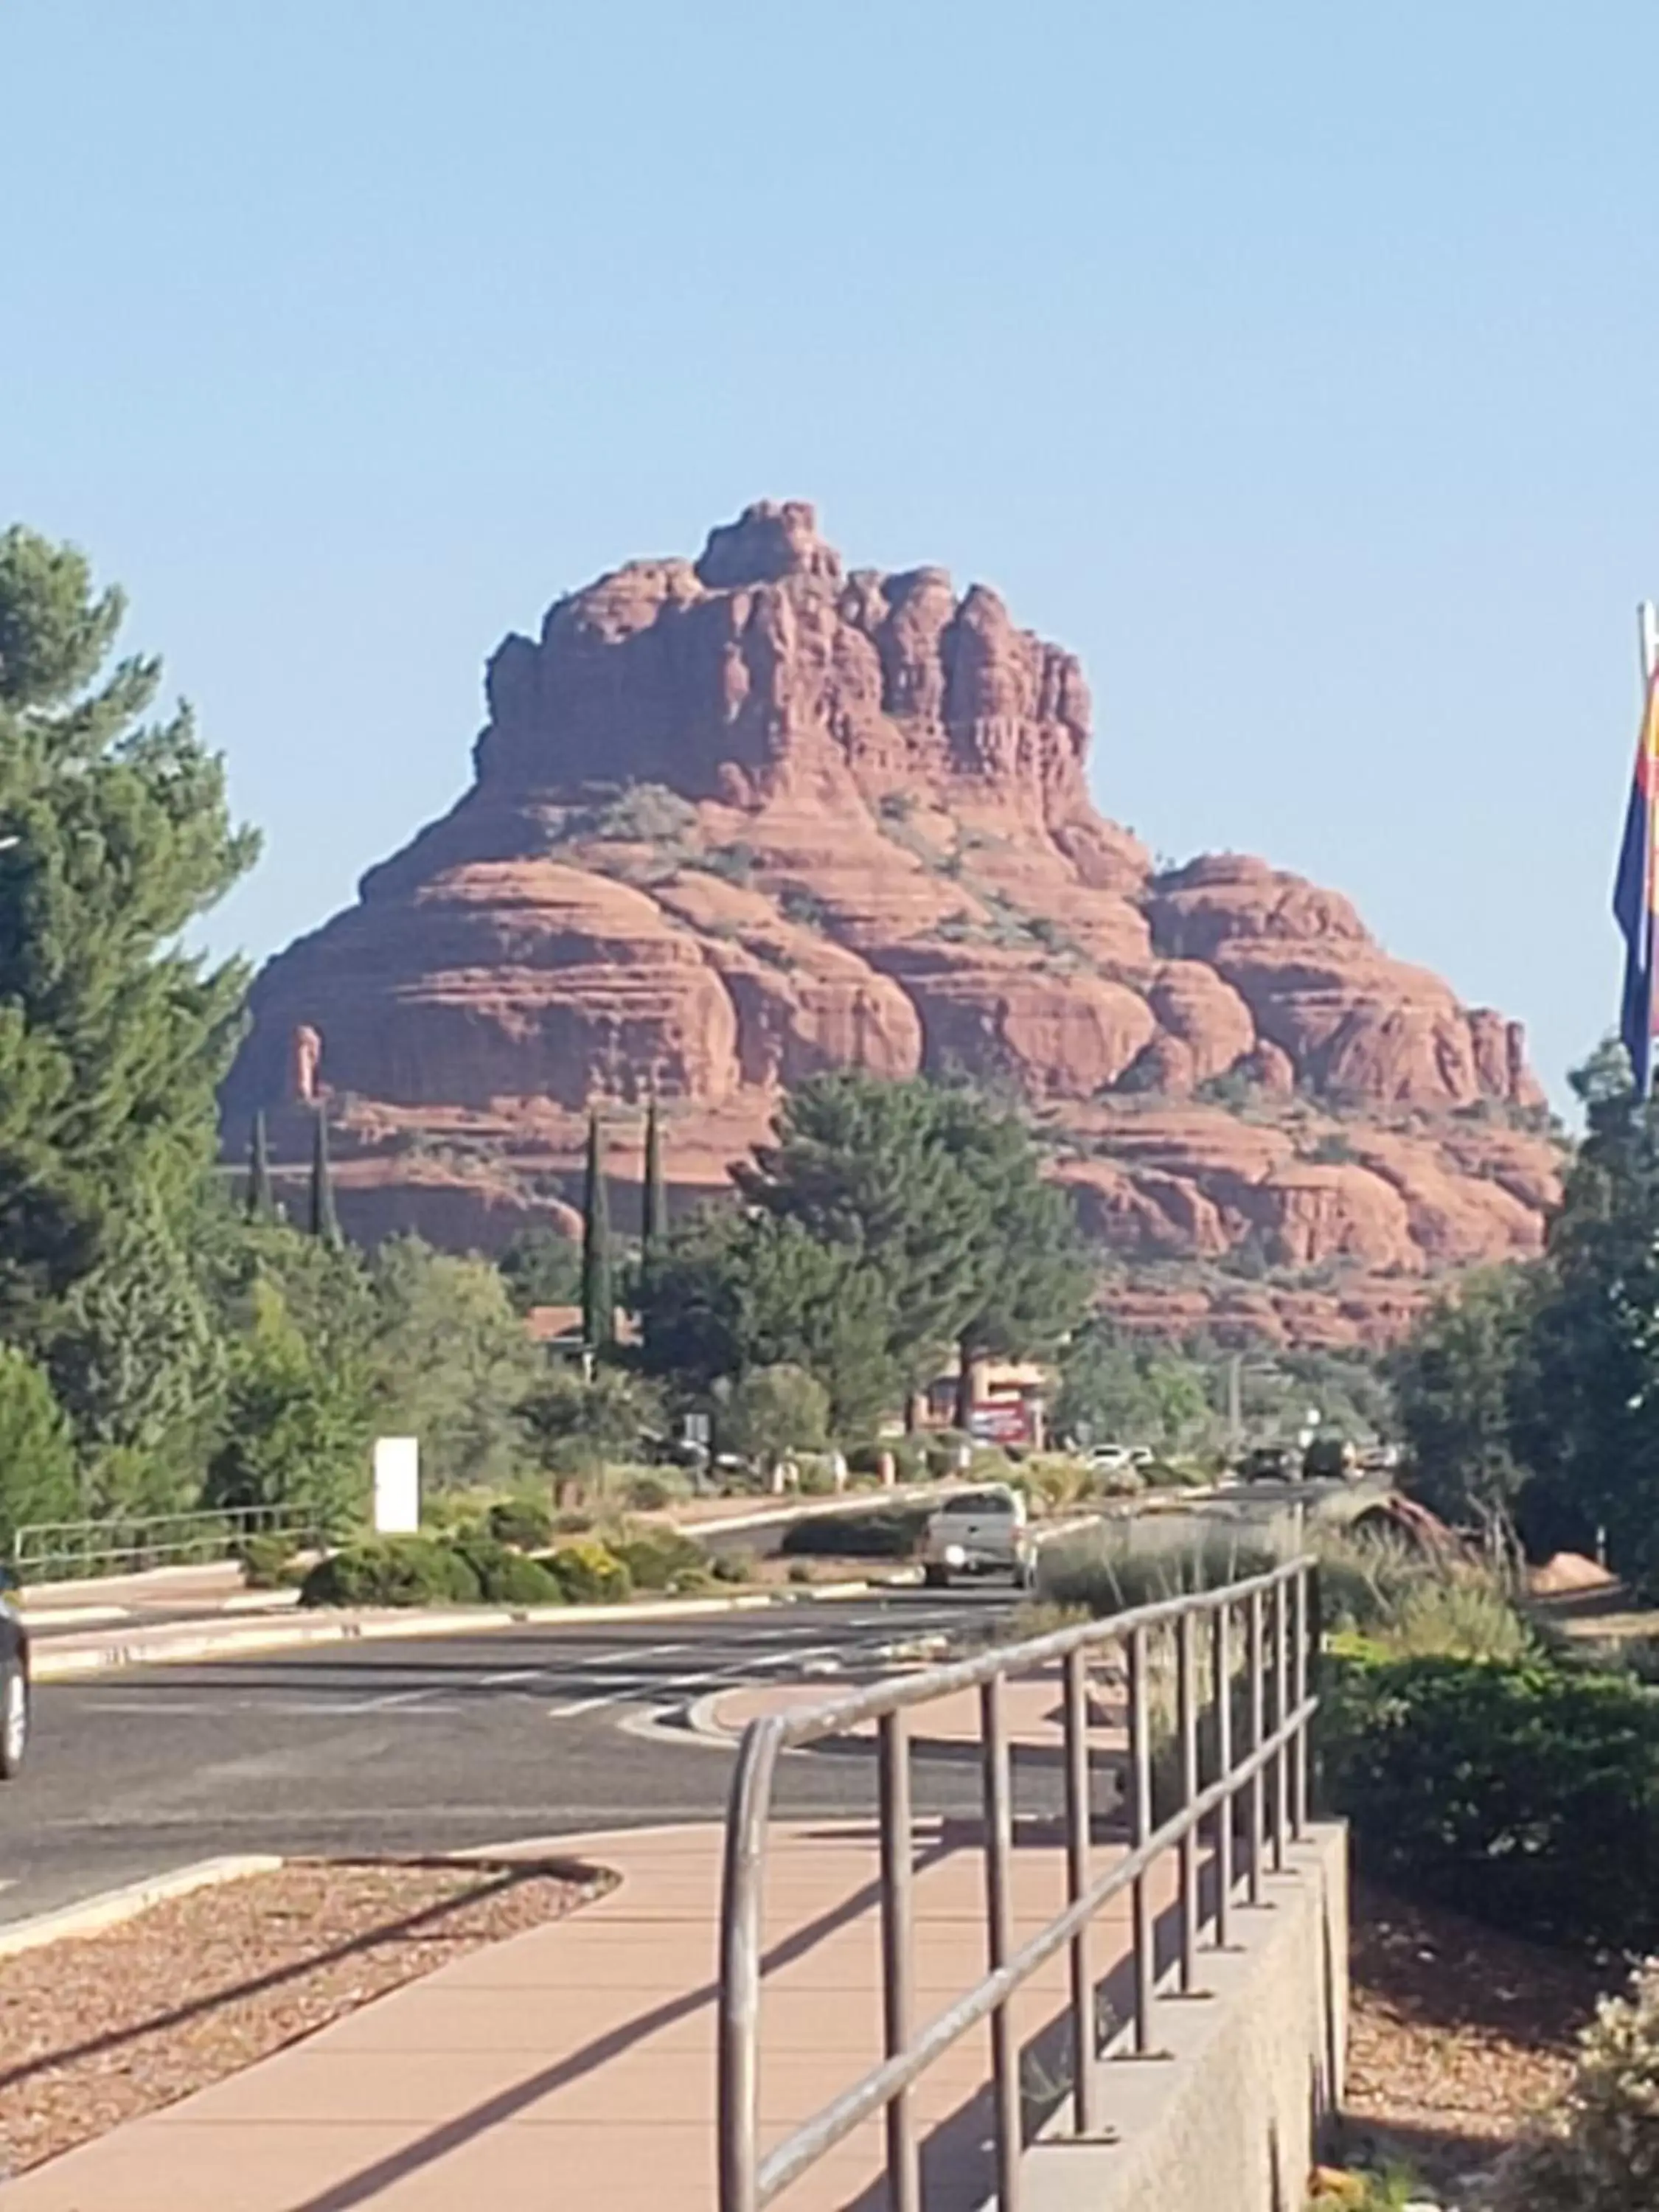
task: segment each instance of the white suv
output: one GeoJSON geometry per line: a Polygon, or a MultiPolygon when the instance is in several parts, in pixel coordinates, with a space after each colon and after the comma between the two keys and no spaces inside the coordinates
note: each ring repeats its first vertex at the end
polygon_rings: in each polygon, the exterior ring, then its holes
{"type": "Polygon", "coordinates": [[[994,1485],[952,1496],[930,1516],[921,1547],[924,1582],[930,1587],[945,1587],[957,1576],[1008,1575],[1018,1587],[1029,1587],[1032,1574],[1032,1547],[1027,1528],[1024,1497],[1004,1485],[994,1485]]]}

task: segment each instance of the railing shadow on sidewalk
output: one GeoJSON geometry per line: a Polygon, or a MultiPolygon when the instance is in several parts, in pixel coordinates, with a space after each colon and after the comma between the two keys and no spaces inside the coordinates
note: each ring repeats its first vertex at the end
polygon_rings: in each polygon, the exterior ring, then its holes
{"type": "MultiPolygon", "coordinates": [[[[719,1984],[713,1978],[694,1990],[660,2003],[434,2129],[421,2138],[295,2205],[292,2212],[356,2212],[395,2183],[406,2179],[656,2034],[716,2002],[719,1984]]],[[[1024,2045],[1022,2054],[1027,2142],[1069,2094],[1069,2022],[1063,2007],[1024,2045]]],[[[988,2085],[933,2127],[923,2146],[924,2160],[942,2178],[968,2172],[991,2175],[990,2090],[988,2085]]],[[[835,1906],[777,1942],[763,1954],[763,1972],[769,1973],[805,1957],[818,1943],[879,1905],[880,1883],[872,1879],[835,1906]]],[[[917,1834],[916,1871],[919,1875],[965,1850],[978,1858],[983,1844],[979,1821],[945,1817],[933,1841],[917,1834]]],[[[1096,1984],[1103,2039],[1132,2014],[1133,1968],[1127,1952],[1096,1984]]],[[[1172,1904],[1154,1916],[1154,1946],[1159,1974],[1172,1966],[1179,1952],[1179,1908],[1172,1904]]],[[[836,1825],[803,1830],[803,1840],[877,1844],[877,1832],[836,1825]]],[[[844,2212],[887,2212],[885,2177],[849,2200],[844,2212]]],[[[1047,1823],[1022,1824],[1016,1846],[1054,1847],[1047,1823]]]]}
{"type": "MultiPolygon", "coordinates": [[[[460,1910],[507,1893],[526,1881],[555,1876],[571,1881],[591,1881],[601,1870],[552,1855],[493,1866],[487,1858],[477,1862],[481,1880],[463,1892],[259,1975],[214,1990],[119,2029],[111,2029],[74,2044],[58,2047],[0,2070],[0,2092],[13,2088],[46,2072],[85,2059],[115,2053],[147,2036],[186,2024],[234,2002],[271,1991],[342,1960],[404,1938],[441,1933],[441,1923],[460,1910]]],[[[464,1871],[468,1862],[428,1856],[398,1859],[331,1858],[327,1864],[335,1869],[441,1866],[464,1871]]]]}
{"type": "MultiPolygon", "coordinates": [[[[294,2206],[293,2212],[354,2212],[389,2186],[429,2165],[659,2032],[716,2002],[719,1983],[714,1978],[676,1998],[667,2000],[431,2130],[414,2142],[294,2206]]],[[[879,1906],[880,1882],[873,1879],[836,1905],[778,1942],[764,1956],[763,1971],[771,1972],[799,1960],[831,1934],[879,1906]]],[[[946,1823],[936,1842],[919,1848],[916,1863],[920,1873],[969,1846],[969,1837],[955,1832],[962,1824],[946,1823]]],[[[846,1838],[843,1830],[831,1832],[838,1841],[846,1838]]],[[[979,1849],[975,1828],[971,1848],[979,1849]]]]}

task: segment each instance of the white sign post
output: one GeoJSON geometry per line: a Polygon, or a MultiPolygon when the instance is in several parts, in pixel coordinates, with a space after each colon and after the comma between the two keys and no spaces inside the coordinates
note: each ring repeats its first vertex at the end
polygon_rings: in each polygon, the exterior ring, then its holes
{"type": "Polygon", "coordinates": [[[374,1449],[374,1526],[377,1534],[413,1534],[418,1533],[420,1520],[419,1450],[417,1437],[381,1437],[375,1439],[374,1449]]]}

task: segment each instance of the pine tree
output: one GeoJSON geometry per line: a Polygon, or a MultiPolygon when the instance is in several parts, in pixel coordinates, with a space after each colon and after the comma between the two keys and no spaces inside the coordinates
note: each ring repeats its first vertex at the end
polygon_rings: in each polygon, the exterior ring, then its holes
{"type": "Polygon", "coordinates": [[[337,1245],[341,1240],[334,1195],[325,1112],[319,1108],[314,1116],[309,1225],[311,1234],[329,1245],[337,1245]]]}
{"type": "Polygon", "coordinates": [[[246,1202],[246,1217],[250,1222],[264,1223],[274,1219],[274,1205],[268,1154],[266,1121],[263,1109],[253,1116],[250,1146],[249,1177],[246,1202]]]}
{"type": "Polygon", "coordinates": [[[598,1114],[590,1115],[584,1191],[581,1295],[584,1340],[591,1352],[610,1348],[615,1340],[614,1300],[607,1194],[598,1114]]]}
{"type": "Polygon", "coordinates": [[[668,1218],[661,1150],[658,1103],[653,1091],[648,1108],[644,1141],[641,1255],[641,1275],[647,1275],[665,1249],[668,1234],[668,1218]]]}
{"type": "Polygon", "coordinates": [[[95,592],[84,556],[16,526],[0,532],[0,1317],[9,1331],[38,1341],[50,1334],[55,1300],[92,1269],[135,1205],[155,1201],[175,1221],[201,1200],[216,1146],[216,1089],[235,1046],[246,975],[238,963],[214,968],[187,947],[191,927],[252,863],[258,841],[228,819],[222,763],[203,749],[185,707],[160,722],[145,722],[162,673],[154,659],[109,659],[125,606],[118,592],[95,592]]]}

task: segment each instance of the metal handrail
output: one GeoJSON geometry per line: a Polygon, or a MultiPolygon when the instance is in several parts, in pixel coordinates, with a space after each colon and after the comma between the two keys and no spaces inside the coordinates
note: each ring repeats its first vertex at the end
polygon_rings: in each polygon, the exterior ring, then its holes
{"type": "Polygon", "coordinates": [[[1018,2072],[1010,1998],[1044,1963],[1070,1946],[1074,2123],[1079,2136],[1099,2132],[1098,2039],[1088,1942],[1091,1922],[1119,1893],[1132,1892],[1133,2048],[1149,2054],[1156,1970],[1147,1874],[1166,1851],[1178,1852],[1178,1987],[1194,1990],[1203,1915],[1198,1850],[1201,1825],[1213,1821],[1215,1942],[1224,1945],[1237,1881],[1231,1808],[1242,1796],[1247,1807],[1246,1899],[1260,1904],[1264,1863],[1282,1871],[1287,1842],[1301,1835],[1307,1818],[1309,1727],[1319,1701],[1309,1690],[1310,1634],[1317,1616],[1314,1559],[1305,1556],[1256,1576],[1047,1634],[752,1721],[742,1741],[727,1817],[721,1920],[719,2039],[719,2154],[720,2212],[759,2212],[860,2124],[884,2111],[891,2212],[921,2212],[920,2163],[908,2093],[927,2069],[977,2022],[991,2021],[998,2197],[1001,2212],[1019,2212],[1021,2130],[1018,2072]],[[768,1824],[779,1754],[877,1723],[885,2060],[761,2157],[758,2130],[763,1887],[768,1824]],[[916,1708],[971,1688],[980,1691],[989,1973],[918,2032],[912,2018],[912,1833],[908,1716],[916,1708]],[[1012,1775],[1003,1692],[1006,1680],[1063,1662],[1067,1905],[1016,1951],[1008,1882],[1013,1838],[1012,1775]],[[1086,1675],[1088,1657],[1106,1645],[1127,1650],[1132,1832],[1129,1852],[1102,1875],[1092,1875],[1086,1675]],[[1175,1631],[1182,1803],[1153,1829],[1149,1640],[1175,1631]],[[1212,1632],[1218,1776],[1200,1789],[1197,1631],[1206,1620],[1212,1632]],[[1231,1707],[1237,1618],[1243,1613],[1247,1747],[1235,1757],[1231,1707]]]}
{"type": "Polygon", "coordinates": [[[228,1557],[252,1536],[282,1535],[304,1545],[319,1535],[319,1517],[313,1508],[262,1504],[138,1516],[112,1515],[103,1518],[21,1525],[13,1532],[9,1561],[20,1581],[62,1579],[66,1570],[106,1574],[173,1562],[228,1557]]]}

